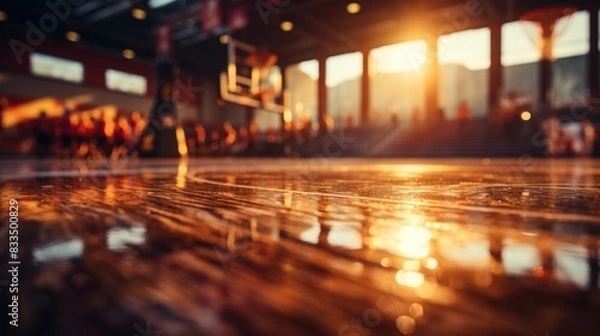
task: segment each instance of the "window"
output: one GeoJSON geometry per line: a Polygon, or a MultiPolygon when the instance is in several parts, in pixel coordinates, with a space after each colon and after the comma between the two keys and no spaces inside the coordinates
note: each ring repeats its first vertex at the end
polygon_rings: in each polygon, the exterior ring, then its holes
{"type": "MultiPolygon", "coordinates": [[[[553,49],[553,56],[552,73],[553,79],[551,101],[553,106],[558,107],[581,103],[585,98],[588,89],[586,78],[588,70],[586,57],[589,50],[589,13],[584,10],[558,20],[554,31],[555,39],[553,49]]],[[[518,21],[504,24],[502,28],[502,63],[504,67],[504,91],[526,97],[533,102],[539,93],[539,84],[540,76],[538,63],[541,57],[540,45],[541,41],[539,28],[535,23],[518,21]]]]}
{"type": "Polygon", "coordinates": [[[387,124],[396,118],[401,121],[409,121],[413,111],[423,111],[425,104],[425,72],[427,60],[427,43],[423,40],[416,40],[375,48],[370,53],[370,84],[372,123],[387,124]]]}
{"type": "Polygon", "coordinates": [[[318,122],[317,118],[318,104],[318,86],[317,82],[319,75],[318,71],[319,65],[318,60],[309,60],[287,67],[285,79],[287,80],[286,87],[290,90],[291,98],[292,120],[297,123],[306,121],[307,119],[314,123],[318,122]]]}
{"type": "Polygon", "coordinates": [[[588,87],[587,76],[588,71],[587,56],[589,52],[590,44],[589,26],[590,24],[590,14],[586,11],[580,11],[558,20],[555,30],[555,34],[556,38],[553,51],[555,57],[553,67],[553,105],[558,107],[576,105],[584,103],[587,98],[588,87]]]}
{"type": "Polygon", "coordinates": [[[143,95],[147,93],[147,80],[144,76],[124,72],[112,69],[106,70],[105,77],[106,87],[111,90],[143,95]]]}
{"type": "Polygon", "coordinates": [[[360,114],[360,97],[363,55],[359,52],[345,54],[329,57],[326,61],[326,78],[328,106],[327,110],[330,117],[333,119],[335,128],[343,128],[359,122],[360,114]]]}
{"type": "Polygon", "coordinates": [[[439,80],[438,84],[440,100],[440,105],[444,111],[446,119],[455,119],[458,115],[458,107],[463,100],[470,108],[472,117],[484,117],[488,112],[489,71],[491,50],[491,33],[489,28],[482,28],[457,32],[439,37],[438,44],[439,80]]]}
{"type": "Polygon", "coordinates": [[[82,63],[66,59],[39,53],[32,53],[30,57],[31,72],[36,75],[72,82],[79,83],[83,82],[84,76],[84,69],[82,63]]]}
{"type": "Polygon", "coordinates": [[[519,104],[533,104],[539,93],[539,70],[540,50],[539,46],[540,42],[536,25],[530,22],[522,21],[517,21],[504,24],[502,27],[502,46],[501,60],[503,67],[503,96],[513,96],[518,98],[519,104]]]}

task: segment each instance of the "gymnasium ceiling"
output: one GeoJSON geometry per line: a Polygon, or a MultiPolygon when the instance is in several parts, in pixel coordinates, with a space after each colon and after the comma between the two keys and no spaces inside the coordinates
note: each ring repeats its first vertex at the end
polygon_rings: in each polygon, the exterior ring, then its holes
{"type": "MultiPolygon", "coordinates": [[[[566,4],[584,9],[593,8],[599,4],[600,0],[577,0],[567,1],[545,0],[301,0],[280,0],[281,4],[268,16],[258,10],[256,5],[270,0],[222,0],[224,13],[234,7],[229,4],[246,5],[249,20],[246,28],[232,33],[235,38],[277,53],[282,63],[289,64],[304,60],[366,49],[423,37],[429,32],[454,31],[487,26],[492,21],[515,21],[522,14],[532,9],[549,5],[566,4]],[[356,14],[348,14],[347,5],[351,2],[358,2],[362,9],[356,14]],[[292,21],[294,28],[287,32],[280,28],[283,21],[292,21]]],[[[151,60],[155,55],[155,29],[164,23],[172,25],[174,50],[180,66],[209,72],[220,71],[224,64],[225,48],[219,41],[219,37],[228,30],[224,27],[212,33],[204,33],[202,27],[202,0],[174,0],[170,4],[157,8],[151,8],[149,0],[88,0],[77,6],[51,35],[57,40],[65,42],[65,31],[77,31],[81,36],[80,43],[84,46],[120,54],[124,48],[134,49],[139,58],[151,60]],[[144,9],[148,16],[140,21],[131,15],[134,8],[144,9]]],[[[26,1],[5,1],[0,4],[0,9],[6,13],[8,18],[0,27],[23,32],[27,29],[25,23],[28,19],[36,22],[49,10],[45,4],[47,0],[30,0],[26,1]]]]}

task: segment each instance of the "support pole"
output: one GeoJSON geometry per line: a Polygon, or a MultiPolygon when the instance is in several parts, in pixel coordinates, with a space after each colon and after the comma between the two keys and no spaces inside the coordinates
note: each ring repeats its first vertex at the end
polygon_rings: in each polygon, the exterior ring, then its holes
{"type": "Polygon", "coordinates": [[[327,132],[326,118],[327,116],[327,97],[326,74],[326,62],[327,58],[323,56],[318,58],[319,66],[318,91],[318,115],[319,129],[319,133],[323,134],[327,132]]]}
{"type": "Polygon", "coordinates": [[[588,78],[589,96],[590,100],[594,100],[600,98],[600,82],[599,75],[600,77],[599,59],[600,55],[598,47],[599,35],[599,31],[598,27],[599,23],[599,16],[598,12],[599,8],[597,5],[592,5],[589,11],[590,15],[590,45],[588,57],[588,62],[589,66],[588,73],[588,78]]]}
{"type": "Polygon", "coordinates": [[[551,104],[553,93],[553,76],[552,72],[553,58],[553,47],[555,38],[553,32],[555,21],[548,20],[540,23],[542,37],[541,48],[539,93],[539,102],[541,107],[547,112],[551,104]]]}
{"type": "Polygon", "coordinates": [[[430,120],[434,117],[438,117],[439,101],[439,75],[438,52],[438,35],[434,34],[427,38],[427,62],[426,67],[425,94],[426,98],[425,107],[425,115],[420,118],[426,121],[430,120]]]}
{"type": "Polygon", "coordinates": [[[370,115],[370,74],[370,50],[364,50],[363,53],[362,71],[361,100],[361,121],[360,119],[361,126],[365,126],[368,124],[370,115]]]}
{"type": "Polygon", "coordinates": [[[502,51],[501,47],[502,41],[502,37],[501,33],[502,29],[502,22],[494,22],[490,25],[491,37],[491,44],[490,48],[491,52],[490,62],[489,87],[488,97],[490,116],[494,118],[499,116],[495,115],[491,114],[497,112],[498,100],[503,87],[503,78],[501,58],[502,51]]]}

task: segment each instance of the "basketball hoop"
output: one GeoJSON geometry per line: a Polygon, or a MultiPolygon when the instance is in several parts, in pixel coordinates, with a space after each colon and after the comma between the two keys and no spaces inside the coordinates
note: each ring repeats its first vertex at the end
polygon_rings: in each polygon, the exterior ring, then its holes
{"type": "Polygon", "coordinates": [[[278,58],[277,58],[276,54],[270,52],[262,51],[251,52],[246,58],[247,65],[257,68],[263,68],[270,67],[274,66],[277,62],[278,58]]]}
{"type": "Polygon", "coordinates": [[[249,54],[246,58],[246,62],[248,66],[252,67],[251,82],[251,93],[257,95],[266,90],[272,89],[268,84],[271,73],[271,69],[276,65],[278,59],[276,54],[264,51],[257,51],[249,54]]]}
{"type": "Polygon", "coordinates": [[[278,58],[276,54],[259,49],[249,44],[233,39],[228,40],[228,63],[226,72],[221,73],[219,80],[219,89],[221,98],[226,101],[245,106],[282,114],[284,117],[289,114],[289,107],[290,101],[288,92],[284,92],[283,87],[281,69],[276,65],[278,58]],[[283,98],[282,103],[279,98],[283,98]]]}
{"type": "Polygon", "coordinates": [[[261,104],[261,108],[265,108],[270,103],[272,103],[276,94],[274,90],[262,90],[256,95],[259,97],[261,104]]]}

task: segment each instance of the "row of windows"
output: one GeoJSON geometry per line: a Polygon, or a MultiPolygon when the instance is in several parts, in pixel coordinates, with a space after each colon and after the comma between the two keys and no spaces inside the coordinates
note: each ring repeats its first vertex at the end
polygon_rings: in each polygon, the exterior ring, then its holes
{"type": "MultiPolygon", "coordinates": [[[[76,61],[39,53],[32,53],[30,57],[31,72],[35,75],[52,78],[69,82],[82,83],[84,79],[84,67],[82,63],[76,61]]],[[[106,87],[110,90],[118,91],[141,95],[147,94],[147,79],[143,76],[112,69],[105,70],[105,81],[106,87]]]]}
{"type": "MultiPolygon", "coordinates": [[[[438,37],[435,58],[438,68],[438,87],[439,105],[447,119],[458,117],[458,106],[461,101],[467,101],[474,116],[481,116],[489,112],[489,95],[500,96],[515,95],[533,103],[539,92],[538,62],[541,57],[540,40],[538,27],[532,23],[518,21],[503,24],[501,32],[501,63],[504,71],[501,92],[489,92],[489,69],[491,62],[491,30],[487,28],[462,31],[438,37]]],[[[395,44],[372,49],[366,56],[361,52],[332,56],[326,59],[327,111],[337,125],[345,125],[349,115],[357,122],[360,117],[361,101],[360,96],[361,82],[360,78],[363,74],[363,57],[368,57],[369,70],[372,120],[388,122],[391,114],[409,122],[416,113],[425,110],[425,87],[428,62],[427,42],[423,39],[395,44]]],[[[557,107],[580,104],[587,95],[588,85],[586,81],[588,70],[586,58],[590,48],[590,14],[586,11],[581,11],[557,21],[553,49],[553,85],[552,104],[557,107]]],[[[301,119],[309,116],[316,121],[318,105],[317,81],[319,76],[319,61],[309,60],[290,67],[286,78],[290,89],[293,117],[301,119]]]]}

